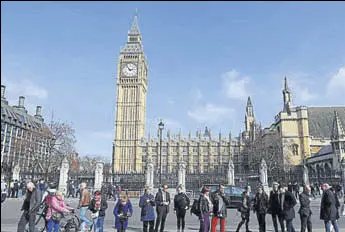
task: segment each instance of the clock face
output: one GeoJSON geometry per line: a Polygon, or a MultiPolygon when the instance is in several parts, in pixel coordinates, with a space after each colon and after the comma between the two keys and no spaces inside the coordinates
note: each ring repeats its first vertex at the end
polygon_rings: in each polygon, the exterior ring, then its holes
{"type": "Polygon", "coordinates": [[[137,73],[137,67],[136,65],[132,63],[129,63],[125,65],[122,70],[122,73],[127,76],[135,76],[137,73]]]}

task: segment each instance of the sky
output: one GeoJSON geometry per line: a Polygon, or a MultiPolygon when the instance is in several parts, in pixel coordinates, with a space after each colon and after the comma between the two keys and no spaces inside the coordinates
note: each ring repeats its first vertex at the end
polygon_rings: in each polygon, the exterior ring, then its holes
{"type": "Polygon", "coordinates": [[[244,116],[247,97],[251,96],[256,119],[265,127],[274,122],[274,117],[283,107],[282,97],[283,79],[287,76],[292,93],[293,105],[320,106],[345,106],[345,2],[57,2],[5,2],[1,1],[1,84],[6,86],[6,97],[11,105],[17,105],[19,95],[25,96],[25,106],[30,113],[35,113],[35,105],[42,105],[42,114],[48,124],[51,120],[69,123],[75,128],[78,152],[82,155],[100,155],[111,158],[116,105],[116,82],[117,64],[120,50],[124,46],[137,8],[138,22],[149,67],[147,102],[146,135],[157,136],[157,124],[161,118],[166,128],[176,135],[180,129],[185,137],[191,131],[192,135],[208,126],[215,137],[220,132],[227,136],[231,132],[235,137],[244,127],[244,116]]]}

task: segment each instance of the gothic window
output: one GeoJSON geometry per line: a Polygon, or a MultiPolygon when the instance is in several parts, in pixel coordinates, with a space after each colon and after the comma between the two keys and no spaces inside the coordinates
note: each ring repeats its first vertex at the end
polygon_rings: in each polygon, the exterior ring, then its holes
{"type": "Polygon", "coordinates": [[[173,152],[177,152],[177,147],[173,147],[173,152]]]}
{"type": "Polygon", "coordinates": [[[198,148],[197,147],[193,147],[193,152],[197,152],[198,150],[198,148]]]}
{"type": "Polygon", "coordinates": [[[294,156],[298,156],[298,145],[297,144],[293,144],[292,147],[292,151],[294,156]]]}
{"type": "Polygon", "coordinates": [[[183,152],[187,152],[188,148],[187,147],[183,147],[183,152]]]}
{"type": "Polygon", "coordinates": [[[345,142],[343,142],[341,143],[342,149],[341,148],[343,154],[344,152],[345,154],[345,142]]]}
{"type": "Polygon", "coordinates": [[[155,147],[153,147],[152,150],[152,152],[157,152],[157,148],[155,147]]]}

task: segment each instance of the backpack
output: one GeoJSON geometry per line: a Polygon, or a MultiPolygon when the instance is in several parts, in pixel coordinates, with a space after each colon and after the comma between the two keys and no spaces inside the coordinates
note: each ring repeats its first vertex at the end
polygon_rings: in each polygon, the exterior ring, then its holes
{"type": "Polygon", "coordinates": [[[201,214],[200,208],[199,199],[194,199],[191,209],[191,214],[193,214],[199,217],[201,214]]]}

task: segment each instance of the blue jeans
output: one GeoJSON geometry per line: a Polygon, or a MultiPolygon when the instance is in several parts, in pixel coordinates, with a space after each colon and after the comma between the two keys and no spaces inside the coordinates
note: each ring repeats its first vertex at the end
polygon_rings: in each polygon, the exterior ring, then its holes
{"type": "Polygon", "coordinates": [[[80,208],[80,213],[79,215],[81,223],[80,228],[82,231],[83,227],[82,229],[83,223],[81,222],[83,222],[89,227],[91,227],[92,223],[86,216],[87,215],[85,215],[88,208],[88,206],[85,206],[80,208]]]}
{"type": "Polygon", "coordinates": [[[103,232],[104,218],[105,217],[98,217],[93,220],[94,226],[94,232],[103,232]]]}
{"type": "Polygon", "coordinates": [[[339,232],[338,223],[337,225],[337,220],[330,220],[328,221],[324,221],[326,232],[330,232],[331,230],[331,226],[332,224],[335,232],[339,232]]]}
{"type": "Polygon", "coordinates": [[[47,225],[47,232],[59,232],[60,222],[57,222],[55,221],[51,218],[50,218],[47,225]]]}

